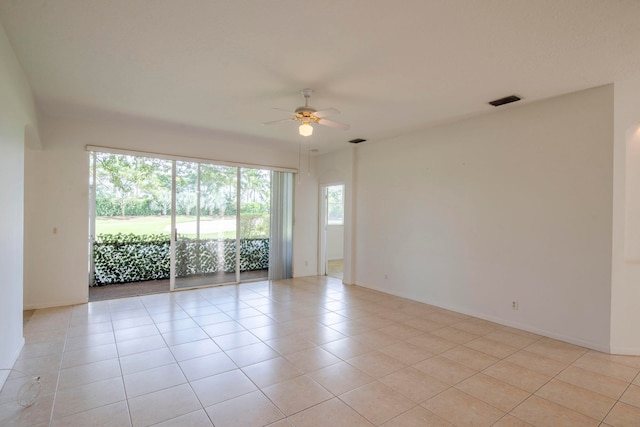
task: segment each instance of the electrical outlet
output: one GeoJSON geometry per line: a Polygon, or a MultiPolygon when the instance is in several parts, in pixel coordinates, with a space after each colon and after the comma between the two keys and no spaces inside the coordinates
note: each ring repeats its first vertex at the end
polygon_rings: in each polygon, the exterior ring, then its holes
{"type": "Polygon", "coordinates": [[[519,305],[517,300],[513,300],[515,301],[512,301],[512,308],[513,310],[517,310],[519,309],[519,305]]]}

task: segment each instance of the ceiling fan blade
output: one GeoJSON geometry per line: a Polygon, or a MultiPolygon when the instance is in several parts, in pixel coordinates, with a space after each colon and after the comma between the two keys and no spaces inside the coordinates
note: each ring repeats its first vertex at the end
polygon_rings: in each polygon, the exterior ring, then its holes
{"type": "Polygon", "coordinates": [[[340,111],[334,108],[330,108],[323,110],[313,113],[316,117],[320,118],[327,117],[327,116],[340,114],[340,111]]]}
{"type": "Polygon", "coordinates": [[[271,125],[277,123],[287,121],[291,121],[296,119],[293,117],[290,118],[280,119],[272,121],[270,121],[262,123],[264,125],[271,125]]]}
{"type": "Polygon", "coordinates": [[[285,112],[294,116],[296,115],[296,113],[285,109],[274,107],[272,109],[280,111],[285,112]]]}
{"type": "Polygon", "coordinates": [[[326,126],[338,128],[345,130],[348,130],[350,127],[350,125],[338,122],[325,119],[322,119],[318,120],[319,125],[320,124],[326,126]]]}

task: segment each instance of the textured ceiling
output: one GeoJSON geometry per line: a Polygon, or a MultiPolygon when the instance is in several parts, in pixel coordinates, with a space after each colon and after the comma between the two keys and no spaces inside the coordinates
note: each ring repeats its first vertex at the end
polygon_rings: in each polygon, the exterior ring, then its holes
{"type": "Polygon", "coordinates": [[[261,123],[287,117],[271,107],[293,110],[304,102],[299,90],[308,86],[316,90],[310,104],[319,109],[334,107],[343,113],[329,118],[352,124],[349,131],[316,126],[315,134],[303,141],[322,152],[344,147],[350,138],[384,139],[447,121],[494,110],[486,102],[511,94],[521,95],[524,103],[616,81],[640,73],[640,1],[634,0],[405,0],[399,1],[375,0],[252,0],[0,0],[0,20],[31,83],[38,105],[47,114],[141,121],[211,131],[212,137],[261,139],[266,144],[293,149],[301,139],[294,124],[287,122],[265,127],[261,123]]]}

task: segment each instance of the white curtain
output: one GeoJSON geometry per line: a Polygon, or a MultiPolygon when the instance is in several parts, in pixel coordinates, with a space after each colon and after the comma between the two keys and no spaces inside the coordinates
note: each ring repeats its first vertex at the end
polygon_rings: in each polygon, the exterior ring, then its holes
{"type": "Polygon", "coordinates": [[[269,280],[278,280],[292,277],[292,251],[293,229],[293,174],[288,172],[271,171],[271,210],[270,233],[269,260],[269,280]]]}

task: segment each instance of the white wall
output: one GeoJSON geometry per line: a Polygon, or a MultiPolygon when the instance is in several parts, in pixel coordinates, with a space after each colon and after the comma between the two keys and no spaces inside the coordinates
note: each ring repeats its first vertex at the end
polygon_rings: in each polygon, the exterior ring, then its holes
{"type": "Polygon", "coordinates": [[[611,352],[640,355],[640,335],[637,328],[640,323],[640,233],[640,185],[638,181],[640,175],[640,105],[637,101],[640,97],[640,78],[636,78],[614,83],[614,170],[613,225],[613,251],[611,336],[611,352]]]}
{"type": "Polygon", "coordinates": [[[606,86],[525,105],[508,107],[494,113],[378,143],[367,142],[359,146],[357,168],[357,278],[357,284],[410,298],[608,352],[610,342],[612,213],[613,87],[606,86]],[[520,310],[512,311],[512,300],[518,300],[520,310]]]}
{"type": "MultiPolygon", "coordinates": [[[[205,132],[173,127],[157,123],[136,123],[129,120],[113,123],[45,117],[41,129],[45,148],[41,151],[28,152],[26,158],[26,170],[25,301],[27,309],[87,302],[88,288],[87,266],[88,262],[88,185],[89,163],[85,145],[92,145],[264,165],[298,168],[298,150],[279,151],[266,144],[249,141],[233,140],[229,137],[205,132]]],[[[317,207],[298,202],[309,192],[313,193],[312,199],[317,201],[317,185],[314,179],[302,178],[296,185],[296,218],[307,218],[307,211],[317,216],[317,207]]],[[[315,243],[294,237],[294,271],[302,275],[308,272],[300,266],[300,259],[313,259],[315,252],[307,254],[308,246],[315,247],[315,243]]],[[[295,234],[316,236],[316,224],[297,220],[295,234]]]]}
{"type": "MultiPolygon", "coordinates": [[[[0,269],[2,276],[0,283],[0,368],[12,368],[24,342],[22,331],[23,291],[23,260],[24,200],[24,168],[25,134],[29,134],[29,138],[37,138],[37,118],[30,87],[9,43],[3,28],[0,26],[0,159],[0,198],[2,205],[0,213],[0,269]]],[[[8,372],[0,372],[0,389],[6,379],[8,372]]]]}

